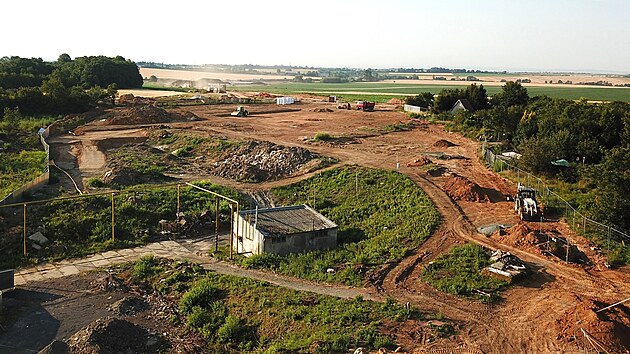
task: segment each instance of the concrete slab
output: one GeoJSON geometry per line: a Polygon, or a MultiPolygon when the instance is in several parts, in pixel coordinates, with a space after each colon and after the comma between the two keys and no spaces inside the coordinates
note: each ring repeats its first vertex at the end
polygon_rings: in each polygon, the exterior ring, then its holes
{"type": "Polygon", "coordinates": [[[57,269],[65,276],[73,275],[81,273],[80,272],[80,271],[76,266],[72,265],[66,265],[68,266],[60,267],[57,269]]]}
{"type": "Polygon", "coordinates": [[[15,275],[14,278],[14,285],[17,286],[26,284],[26,280],[23,276],[19,275],[15,275]]]}
{"type": "Polygon", "coordinates": [[[27,284],[31,282],[44,280],[44,278],[41,273],[37,272],[32,273],[23,275],[23,278],[27,284]]]}
{"type": "Polygon", "coordinates": [[[41,276],[46,279],[55,279],[65,276],[57,269],[51,269],[53,270],[43,271],[45,272],[40,272],[41,276]]]}
{"type": "Polygon", "coordinates": [[[111,264],[111,263],[110,259],[99,259],[101,260],[96,260],[92,261],[92,265],[93,264],[97,267],[105,267],[111,264]]]}

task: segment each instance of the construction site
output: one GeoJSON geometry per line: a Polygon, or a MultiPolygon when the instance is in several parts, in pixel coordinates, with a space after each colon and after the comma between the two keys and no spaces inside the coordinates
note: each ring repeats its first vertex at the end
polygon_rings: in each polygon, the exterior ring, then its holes
{"type": "MultiPolygon", "coordinates": [[[[219,213],[208,217],[209,230],[197,243],[193,237],[161,243],[155,255],[185,258],[202,263],[217,272],[231,272],[286,287],[346,298],[357,296],[382,301],[389,298],[425,312],[438,313],[457,329],[448,336],[433,336],[428,329],[411,323],[387,327],[384,331],[397,341],[399,353],[630,353],[630,303],[618,303],[630,297],[630,268],[610,268],[603,253],[592,242],[575,232],[564,218],[544,217],[535,193],[489,169],[479,155],[482,143],[445,130],[443,125],[408,116],[401,108],[400,100],[388,103],[356,102],[341,103],[313,95],[295,95],[289,100],[278,100],[283,96],[257,92],[160,99],[121,95],[116,106],[59,121],[50,126],[50,157],[61,171],[58,184],[51,188],[60,189],[67,195],[90,192],[95,180],[119,186],[175,184],[204,180],[250,195],[252,209],[275,207],[277,202],[270,195],[270,189],[302,181],[337,166],[356,166],[395,171],[408,177],[427,194],[440,215],[440,226],[424,242],[398,262],[385,263],[370,271],[361,287],[315,283],[262,270],[247,271],[225,261],[211,258],[209,254],[219,243],[227,246],[231,221],[223,215],[223,226],[219,233],[219,213]],[[474,242],[493,252],[492,263],[484,272],[510,282],[498,301],[488,302],[440,291],[420,279],[423,269],[456,246],[474,242]],[[139,162],[152,168],[138,169],[139,162]]],[[[26,277],[52,269],[41,263],[27,272],[16,270],[16,291],[5,294],[3,311],[11,320],[0,328],[0,352],[37,352],[53,340],[63,341],[75,352],[95,352],[90,341],[106,341],[111,348],[116,340],[129,340],[136,352],[153,352],[166,337],[173,352],[194,352],[201,339],[192,335],[181,340],[165,334],[172,330],[166,301],[116,278],[116,274],[107,270],[59,276],[26,277]],[[43,305],[59,330],[42,336],[31,346],[25,338],[10,340],[6,337],[42,319],[28,313],[41,310],[43,305]],[[138,344],[127,338],[147,336],[147,331],[166,335],[138,344]],[[28,300],[18,289],[34,292],[39,298],[28,300]],[[24,307],[21,311],[11,311],[11,304],[24,307]],[[68,307],[56,299],[68,299],[68,307]],[[130,296],[144,300],[136,303],[130,296]]],[[[18,206],[12,230],[21,235],[21,210],[18,206]]],[[[120,262],[134,259],[132,252],[119,250],[120,262]]],[[[47,353],[56,353],[54,346],[47,346],[47,353]]],[[[102,261],[105,270],[113,265],[102,261]]]]}

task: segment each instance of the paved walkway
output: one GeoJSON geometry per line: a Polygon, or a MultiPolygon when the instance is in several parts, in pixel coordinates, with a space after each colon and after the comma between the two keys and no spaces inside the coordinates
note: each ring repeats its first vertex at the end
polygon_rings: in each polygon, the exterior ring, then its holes
{"type": "Polygon", "coordinates": [[[135,248],[116,250],[95,254],[84,258],[65,260],[23,269],[16,272],[14,281],[16,287],[36,281],[58,278],[107,267],[135,260],[143,256],[150,255],[161,257],[184,259],[199,263],[206,269],[222,274],[249,278],[267,282],[275,285],[300,291],[305,291],[343,298],[353,298],[360,295],[367,300],[381,301],[381,297],[370,292],[366,289],[337,285],[317,283],[278,274],[266,271],[245,269],[229,263],[216,260],[208,257],[208,251],[215,248],[214,238],[203,238],[199,239],[184,239],[176,241],[162,241],[135,248]]]}

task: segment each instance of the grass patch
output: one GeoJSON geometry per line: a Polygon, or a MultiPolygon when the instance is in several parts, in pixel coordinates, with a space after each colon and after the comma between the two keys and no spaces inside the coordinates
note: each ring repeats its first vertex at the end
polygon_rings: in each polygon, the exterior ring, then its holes
{"type": "MultiPolygon", "coordinates": [[[[153,238],[159,238],[159,221],[163,219],[174,221],[177,208],[177,191],[176,186],[146,190],[139,186],[134,189],[121,190],[115,196],[115,240],[112,241],[111,218],[111,196],[87,196],[75,199],[59,200],[28,207],[27,229],[29,234],[40,231],[50,240],[40,251],[28,247],[29,258],[13,256],[22,254],[21,208],[6,209],[6,215],[11,215],[15,212],[18,218],[0,217],[0,236],[3,242],[0,251],[0,268],[10,268],[33,261],[56,260],[73,257],[79,257],[112,249],[138,246],[146,243],[153,238]]],[[[199,215],[204,211],[214,212],[216,200],[213,195],[188,187],[181,187],[181,210],[189,219],[199,215]]],[[[198,185],[237,200],[243,200],[238,192],[210,183],[199,183],[198,185]]],[[[229,205],[222,201],[219,205],[219,212],[223,219],[229,219],[229,205]]]]}
{"type": "MultiPolygon", "coordinates": [[[[372,350],[382,347],[393,349],[397,347],[397,337],[388,333],[396,333],[395,328],[409,320],[418,325],[425,320],[423,314],[413,307],[407,307],[391,299],[381,303],[366,301],[359,297],[352,299],[342,299],[276,287],[264,282],[207,272],[198,266],[184,262],[161,259],[157,265],[165,270],[142,281],[150,286],[165,298],[174,301],[179,311],[174,311],[171,323],[183,323],[188,329],[202,334],[205,340],[205,351],[210,352],[234,353],[239,352],[271,353],[306,352],[341,353],[360,346],[372,350]]],[[[440,337],[439,328],[427,334],[432,338],[440,337]]],[[[125,266],[132,271],[144,260],[125,266]]]]}
{"type": "Polygon", "coordinates": [[[488,276],[482,274],[482,269],[491,263],[490,258],[487,252],[483,247],[471,243],[461,246],[455,246],[449,253],[442,255],[437,258],[430,264],[424,268],[421,275],[422,279],[438,290],[457,295],[477,297],[475,290],[480,290],[489,293],[493,293],[507,286],[507,282],[488,276]]]}
{"type": "Polygon", "coordinates": [[[320,133],[316,133],[314,137],[311,140],[311,141],[316,142],[321,142],[328,141],[334,138],[331,134],[323,132],[318,132],[320,133]]]}
{"type": "Polygon", "coordinates": [[[399,173],[354,166],[335,168],[321,173],[308,179],[292,185],[273,189],[272,192],[279,205],[308,204],[339,225],[338,240],[338,247],[331,250],[289,255],[285,257],[269,255],[254,256],[243,260],[245,266],[253,268],[271,268],[281,273],[311,280],[337,282],[358,286],[363,283],[364,277],[369,270],[387,262],[398,261],[423,242],[439,224],[439,215],[426,194],[409,178],[399,173]],[[327,268],[333,268],[336,272],[328,273],[327,268]]]}

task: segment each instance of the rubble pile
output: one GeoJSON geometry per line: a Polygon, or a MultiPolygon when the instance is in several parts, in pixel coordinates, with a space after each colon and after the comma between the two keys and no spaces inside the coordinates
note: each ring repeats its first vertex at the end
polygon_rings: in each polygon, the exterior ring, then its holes
{"type": "Polygon", "coordinates": [[[319,155],[299,147],[290,147],[280,146],[269,142],[249,141],[249,142],[223,156],[222,159],[214,163],[211,173],[220,177],[232,179],[240,181],[259,182],[274,180],[294,175],[300,172],[309,172],[319,167],[319,155]]]}
{"type": "Polygon", "coordinates": [[[581,297],[576,295],[571,295],[575,300],[571,302],[577,305],[566,310],[564,314],[556,320],[554,330],[558,333],[557,338],[568,342],[577,340],[588,345],[589,350],[593,348],[585,337],[583,330],[598,342],[608,349],[610,353],[627,353],[628,348],[630,348],[630,309],[624,304],[616,306],[600,312],[595,312],[610,304],[596,302],[591,299],[581,297]]]}
{"type": "Polygon", "coordinates": [[[455,201],[459,200],[463,201],[484,202],[489,202],[490,198],[479,185],[462,176],[454,175],[441,187],[449,196],[449,197],[455,201]]]}
{"type": "Polygon", "coordinates": [[[119,96],[117,100],[117,104],[122,105],[129,106],[152,105],[156,103],[156,100],[151,98],[139,97],[134,96],[134,95],[130,93],[128,94],[124,94],[119,96]]]}
{"type": "Polygon", "coordinates": [[[457,145],[447,140],[441,139],[440,139],[433,144],[433,147],[438,147],[443,148],[455,146],[457,145]]]}
{"type": "Polygon", "coordinates": [[[432,163],[432,162],[429,158],[425,156],[421,156],[421,157],[415,159],[407,163],[407,166],[410,167],[418,167],[427,165],[432,163]]]}
{"type": "Polygon", "coordinates": [[[131,316],[148,309],[148,303],[144,299],[137,297],[131,296],[127,296],[117,301],[109,306],[108,310],[119,316],[131,316]]]}
{"type": "Polygon", "coordinates": [[[95,321],[77,332],[68,340],[69,353],[154,353],[159,351],[165,344],[164,340],[158,335],[149,333],[147,329],[132,323],[125,320],[110,317],[106,317],[95,321]]]}

